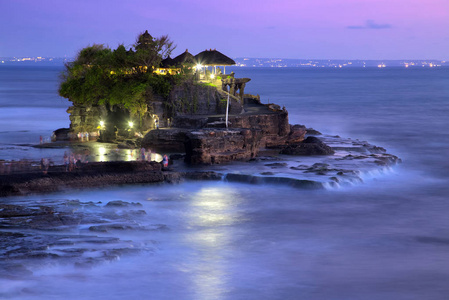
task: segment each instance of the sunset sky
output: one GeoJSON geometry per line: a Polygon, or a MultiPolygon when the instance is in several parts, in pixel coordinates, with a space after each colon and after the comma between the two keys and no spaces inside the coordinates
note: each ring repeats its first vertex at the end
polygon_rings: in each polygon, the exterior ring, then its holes
{"type": "Polygon", "coordinates": [[[215,48],[231,57],[259,57],[337,59],[434,59],[449,60],[449,0],[279,0],[273,1],[257,0],[231,0],[221,1],[199,0],[36,0],[0,0],[0,57],[23,56],[37,56],[72,57],[83,47],[96,43],[105,44],[114,49],[120,42],[130,47],[139,33],[147,30],[155,37],[168,34],[177,46],[174,56],[188,49],[193,55],[208,48],[215,48]]]}

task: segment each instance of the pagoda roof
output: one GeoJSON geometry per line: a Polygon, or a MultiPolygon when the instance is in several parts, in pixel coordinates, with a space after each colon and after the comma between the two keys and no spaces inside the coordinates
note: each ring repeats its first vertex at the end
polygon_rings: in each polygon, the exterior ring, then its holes
{"type": "Polygon", "coordinates": [[[234,65],[236,64],[234,60],[214,49],[215,50],[206,50],[199,53],[194,57],[197,64],[199,64],[207,66],[215,66],[220,65],[218,66],[234,65]]]}
{"type": "Polygon", "coordinates": [[[188,49],[186,49],[186,51],[179,55],[174,58],[173,61],[174,65],[178,65],[186,63],[194,63],[194,57],[190,52],[189,54],[188,49]]]}
{"type": "Polygon", "coordinates": [[[172,66],[175,66],[176,64],[173,59],[169,56],[168,57],[162,60],[161,63],[161,67],[164,68],[168,68],[172,66]]]}

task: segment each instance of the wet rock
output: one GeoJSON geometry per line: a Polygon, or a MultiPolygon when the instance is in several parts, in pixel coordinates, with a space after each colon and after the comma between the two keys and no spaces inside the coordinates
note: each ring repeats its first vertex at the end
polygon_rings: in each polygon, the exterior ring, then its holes
{"type": "Polygon", "coordinates": [[[287,163],[271,163],[269,164],[265,164],[265,166],[268,166],[272,168],[279,168],[286,167],[287,165],[287,163]]]}
{"type": "Polygon", "coordinates": [[[397,156],[385,154],[381,156],[377,156],[375,161],[373,162],[376,164],[380,166],[388,166],[403,162],[397,156]]]}
{"type": "Polygon", "coordinates": [[[307,135],[322,135],[322,133],[312,128],[307,128],[306,131],[307,131],[307,135]]]}
{"type": "Polygon", "coordinates": [[[290,169],[295,170],[306,170],[310,168],[308,165],[299,165],[295,167],[290,167],[290,169]]]}
{"type": "Polygon", "coordinates": [[[295,155],[332,155],[335,153],[333,149],[317,138],[312,136],[308,136],[302,143],[292,144],[288,146],[281,150],[280,154],[295,155]]]}
{"type": "Polygon", "coordinates": [[[316,163],[312,165],[309,169],[318,170],[322,170],[326,169],[327,170],[330,165],[326,163],[316,163]]]}
{"type": "Polygon", "coordinates": [[[140,203],[136,202],[127,202],[120,200],[114,200],[116,201],[111,201],[106,204],[106,207],[133,207],[137,206],[140,207],[143,205],[140,203]]]}
{"type": "Polygon", "coordinates": [[[356,176],[360,175],[360,172],[355,170],[340,170],[342,171],[338,171],[336,175],[340,176],[351,175],[356,176]]]}
{"type": "Polygon", "coordinates": [[[240,174],[226,174],[226,180],[233,182],[241,182],[253,184],[278,184],[287,185],[295,188],[306,189],[319,189],[323,188],[323,184],[320,182],[308,180],[304,180],[292,178],[280,177],[262,177],[250,175],[240,174]]]}
{"type": "Polygon", "coordinates": [[[70,132],[71,134],[70,128],[59,128],[53,132],[53,141],[69,141],[71,137],[70,132]]]}
{"type": "Polygon", "coordinates": [[[304,168],[296,167],[290,167],[290,169],[295,170],[304,170],[304,168]]]}
{"type": "Polygon", "coordinates": [[[330,180],[335,181],[333,182],[339,183],[340,181],[341,180],[337,177],[333,176],[334,177],[330,177],[330,180]]]}
{"type": "Polygon", "coordinates": [[[129,211],[128,214],[132,216],[140,216],[145,215],[147,214],[145,210],[131,210],[133,211],[129,211]]]}
{"type": "Polygon", "coordinates": [[[29,194],[32,193],[46,193],[67,188],[80,188],[106,186],[118,184],[145,183],[160,182],[164,181],[164,173],[163,175],[161,164],[157,162],[150,162],[132,161],[130,162],[118,161],[112,162],[95,162],[83,164],[73,172],[66,172],[59,168],[50,166],[48,174],[43,174],[40,172],[17,173],[6,175],[0,175],[0,197],[29,194]]]}
{"type": "Polygon", "coordinates": [[[306,138],[303,142],[305,144],[316,144],[323,143],[320,139],[313,136],[310,136],[306,138]]]}
{"type": "Polygon", "coordinates": [[[233,161],[247,161],[255,157],[259,151],[262,134],[260,130],[253,129],[243,131],[239,129],[203,129],[188,133],[188,140],[185,145],[186,149],[186,162],[192,164],[218,164],[227,163],[233,161]]]}
{"type": "Polygon", "coordinates": [[[145,135],[142,141],[142,147],[148,148],[154,150],[165,152],[175,152],[186,153],[185,144],[187,141],[187,133],[190,132],[190,129],[185,129],[172,128],[168,129],[152,130],[145,135]]]}
{"type": "Polygon", "coordinates": [[[351,154],[347,155],[341,158],[337,158],[336,160],[348,160],[361,159],[365,159],[369,157],[370,156],[364,155],[354,155],[351,154]]]}
{"type": "Polygon", "coordinates": [[[287,138],[286,143],[287,144],[293,144],[302,142],[304,140],[306,132],[306,127],[303,125],[291,125],[290,128],[290,132],[287,138]]]}
{"type": "Polygon", "coordinates": [[[195,172],[189,172],[185,173],[184,177],[187,179],[196,180],[221,180],[223,176],[223,174],[214,172],[212,171],[202,172],[199,171],[195,172]]]}
{"type": "Polygon", "coordinates": [[[106,225],[100,225],[90,226],[89,229],[90,231],[97,232],[108,232],[112,230],[117,231],[132,230],[136,230],[140,229],[140,228],[132,226],[125,224],[108,224],[106,225]]]}
{"type": "Polygon", "coordinates": [[[63,264],[72,264],[85,267],[93,266],[106,261],[116,260],[122,255],[128,253],[134,253],[144,250],[150,252],[152,248],[145,245],[133,245],[131,241],[123,241],[116,237],[102,237],[90,235],[75,235],[63,234],[68,230],[72,232],[80,224],[89,224],[88,229],[92,232],[137,231],[152,231],[169,230],[165,224],[156,224],[143,226],[136,222],[136,219],[145,214],[145,211],[131,208],[140,207],[140,203],[129,203],[118,200],[112,202],[112,207],[121,208],[113,212],[105,206],[95,206],[88,202],[84,203],[77,200],[58,201],[52,200],[45,205],[29,207],[20,205],[0,204],[0,224],[3,229],[11,228],[15,231],[9,232],[4,230],[0,231],[0,261],[8,261],[8,265],[2,264],[2,270],[0,270],[0,278],[14,278],[32,274],[18,262],[26,260],[28,266],[38,265],[45,261],[51,260],[63,264]],[[18,232],[18,230],[26,230],[26,233],[18,232]],[[89,225],[98,222],[102,224],[94,225],[89,225]],[[91,208],[85,211],[83,207],[91,208]]]}
{"type": "Polygon", "coordinates": [[[169,183],[178,183],[182,181],[183,180],[183,176],[181,173],[177,172],[163,172],[163,181],[169,183]]]}
{"type": "Polygon", "coordinates": [[[368,144],[364,144],[364,146],[369,152],[374,153],[385,153],[386,151],[386,149],[382,147],[377,146],[368,144]]]}

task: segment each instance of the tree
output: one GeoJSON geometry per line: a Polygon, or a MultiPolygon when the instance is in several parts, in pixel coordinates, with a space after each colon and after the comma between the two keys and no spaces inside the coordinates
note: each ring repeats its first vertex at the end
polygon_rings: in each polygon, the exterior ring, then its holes
{"type": "Polygon", "coordinates": [[[120,44],[112,53],[112,59],[111,63],[112,67],[118,71],[119,70],[127,70],[131,68],[133,64],[132,63],[132,57],[134,53],[133,53],[131,49],[127,51],[124,45],[120,44]]]}
{"type": "Polygon", "coordinates": [[[95,64],[100,65],[105,63],[107,59],[106,59],[111,53],[111,49],[107,48],[102,44],[94,44],[91,46],[89,46],[80,50],[74,63],[78,65],[91,65],[95,64]]]}
{"type": "Polygon", "coordinates": [[[136,51],[135,54],[135,62],[138,68],[137,69],[143,72],[147,70],[160,65],[161,60],[169,56],[175,48],[176,46],[173,45],[173,41],[171,41],[167,35],[162,36],[158,38],[154,38],[146,31],[137,37],[136,43],[134,47],[136,51]]]}
{"type": "Polygon", "coordinates": [[[97,43],[80,50],[75,60],[65,65],[66,69],[62,75],[62,82],[59,89],[60,95],[69,99],[76,104],[85,105],[106,105],[128,110],[131,115],[138,116],[141,121],[149,108],[147,104],[154,93],[167,98],[171,89],[178,77],[152,74],[153,67],[158,67],[163,57],[168,56],[174,49],[173,43],[166,35],[155,39],[146,31],[138,36],[134,49],[127,50],[122,43],[114,51],[97,43]]]}

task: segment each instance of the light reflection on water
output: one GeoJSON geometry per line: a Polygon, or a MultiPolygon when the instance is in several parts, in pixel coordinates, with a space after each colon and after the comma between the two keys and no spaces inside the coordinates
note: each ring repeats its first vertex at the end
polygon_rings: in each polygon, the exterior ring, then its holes
{"type": "Polygon", "coordinates": [[[238,198],[238,193],[235,187],[231,186],[216,186],[212,187],[204,187],[192,196],[192,200],[191,205],[194,210],[188,221],[189,227],[201,227],[189,234],[186,238],[186,243],[196,245],[199,263],[189,267],[200,270],[199,274],[193,278],[196,293],[202,298],[209,299],[220,296],[222,292],[226,291],[227,284],[226,279],[230,274],[226,271],[225,257],[223,257],[223,249],[230,251],[229,247],[232,239],[232,227],[222,228],[224,226],[236,226],[238,221],[234,207],[234,199],[238,198]]]}
{"type": "MultiPolygon", "coordinates": [[[[68,197],[105,204],[109,201],[119,199],[130,202],[140,202],[147,214],[138,222],[142,225],[165,224],[169,230],[157,231],[115,231],[108,233],[94,233],[103,236],[114,236],[135,245],[140,245],[153,250],[142,252],[138,255],[122,255],[118,261],[104,262],[89,269],[78,269],[68,265],[48,264],[35,267],[33,276],[28,280],[7,284],[12,299],[38,299],[44,295],[52,299],[110,299],[135,298],[170,299],[353,299],[413,299],[412,294],[418,299],[445,299],[440,296],[449,291],[440,287],[449,274],[449,262],[447,254],[447,231],[449,220],[440,214],[440,210],[448,210],[448,203],[438,195],[430,195],[424,191],[439,183],[417,183],[412,192],[407,184],[402,187],[417,197],[390,197],[391,190],[403,184],[382,184],[383,190],[376,183],[355,188],[330,191],[305,191],[271,185],[259,186],[221,182],[202,182],[175,185],[135,186],[28,198],[24,197],[8,200],[16,203],[37,202],[41,205],[68,197]],[[33,294],[20,292],[24,287],[33,294]]],[[[94,256],[98,245],[86,254],[94,256]]],[[[91,210],[93,217],[99,211],[91,210]]]]}

